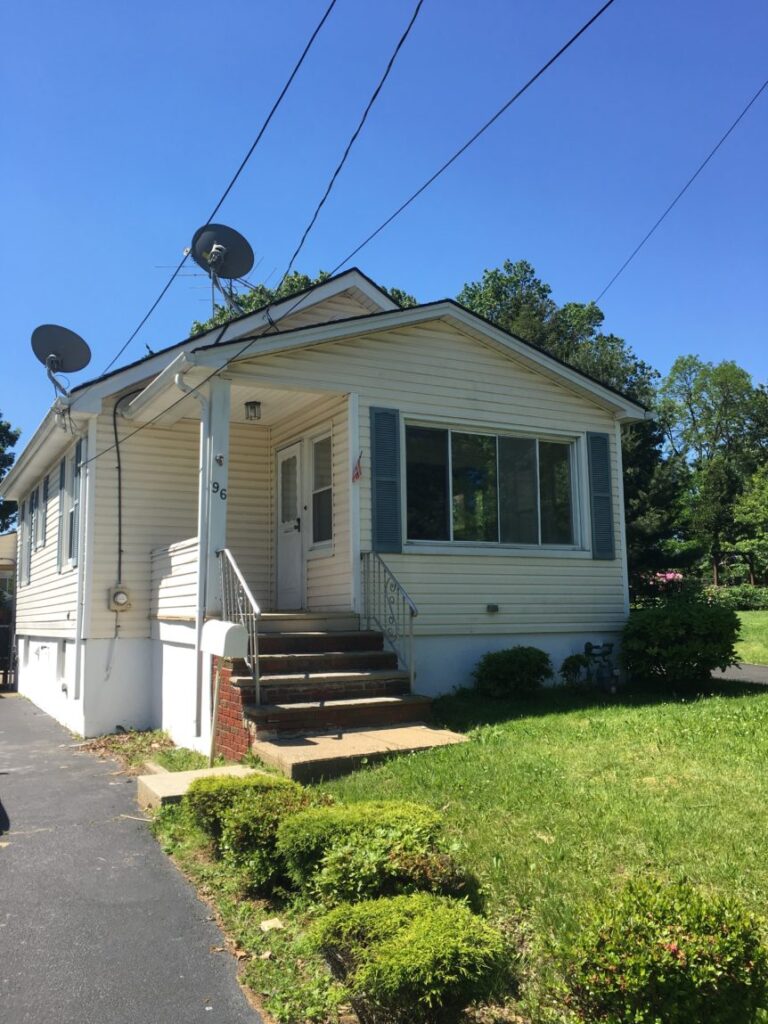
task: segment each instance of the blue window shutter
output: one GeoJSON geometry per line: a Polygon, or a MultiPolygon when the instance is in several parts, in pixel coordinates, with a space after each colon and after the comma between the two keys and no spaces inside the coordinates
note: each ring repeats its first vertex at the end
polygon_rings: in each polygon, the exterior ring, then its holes
{"type": "Polygon", "coordinates": [[[371,407],[371,466],[372,488],[372,547],[374,551],[387,553],[400,552],[402,548],[401,524],[402,520],[400,489],[400,415],[398,410],[371,407]]]}
{"type": "Polygon", "coordinates": [[[587,437],[592,538],[592,559],[613,560],[615,556],[613,505],[611,483],[610,436],[604,433],[588,432],[587,437]]]}

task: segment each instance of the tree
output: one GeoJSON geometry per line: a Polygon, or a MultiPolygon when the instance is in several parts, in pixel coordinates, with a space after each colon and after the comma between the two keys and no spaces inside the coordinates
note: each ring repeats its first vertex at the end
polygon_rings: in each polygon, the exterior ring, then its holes
{"type": "Polygon", "coordinates": [[[733,510],[734,526],[737,534],[735,547],[738,553],[743,554],[746,559],[749,569],[750,582],[755,583],[758,576],[765,583],[768,578],[768,463],[761,466],[747,481],[742,492],[735,500],[733,510]]]}
{"type": "MultiPolygon", "coordinates": [[[[15,445],[20,435],[20,431],[11,427],[10,423],[2,418],[0,413],[0,479],[1,481],[13,464],[15,456],[11,450],[15,445]]],[[[16,516],[16,503],[0,499],[0,533],[6,532],[13,524],[16,516]]]]}
{"type": "MultiPolygon", "coordinates": [[[[295,295],[327,280],[331,275],[326,271],[320,270],[315,278],[296,271],[290,273],[276,290],[264,284],[259,284],[249,290],[237,295],[237,302],[243,314],[262,309],[275,302],[295,295]]],[[[240,314],[226,306],[216,304],[213,316],[204,322],[194,321],[189,333],[194,336],[216,326],[222,325],[240,314]]],[[[417,299],[401,289],[395,287],[382,289],[403,309],[417,304],[417,299]]]]}

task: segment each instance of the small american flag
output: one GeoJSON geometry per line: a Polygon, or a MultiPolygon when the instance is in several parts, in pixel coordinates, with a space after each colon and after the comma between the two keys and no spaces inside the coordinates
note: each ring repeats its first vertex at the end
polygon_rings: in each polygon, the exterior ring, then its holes
{"type": "Polygon", "coordinates": [[[362,450],[361,450],[354,464],[352,474],[352,481],[356,482],[360,480],[362,476],[362,471],[361,462],[363,454],[362,450]]]}

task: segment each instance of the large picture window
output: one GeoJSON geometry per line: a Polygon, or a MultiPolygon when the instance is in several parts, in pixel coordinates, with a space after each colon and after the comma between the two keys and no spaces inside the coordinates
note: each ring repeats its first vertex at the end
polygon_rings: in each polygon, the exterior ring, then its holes
{"type": "Polygon", "coordinates": [[[573,443],[413,426],[406,426],[407,535],[409,540],[566,546],[574,544],[572,460],[573,443]]]}

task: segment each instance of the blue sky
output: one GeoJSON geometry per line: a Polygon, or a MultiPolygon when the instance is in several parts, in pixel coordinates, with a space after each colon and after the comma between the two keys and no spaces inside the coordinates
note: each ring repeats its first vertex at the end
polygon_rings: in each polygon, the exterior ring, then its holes
{"type": "MultiPolygon", "coordinates": [[[[41,322],[59,322],[83,334],[94,351],[93,363],[73,384],[100,373],[146,311],[239,163],[324,8],[325,0],[207,3],[196,0],[31,1],[4,5],[0,23],[4,46],[1,174],[5,227],[0,259],[4,298],[0,411],[29,437],[50,403],[53,391],[29,348],[30,333],[41,322]]],[[[768,7],[759,0],[618,0],[595,26],[425,195],[354,260],[376,281],[405,288],[424,301],[456,294],[464,283],[506,259],[529,259],[560,301],[587,301],[598,293],[768,74],[768,7]]],[[[297,265],[309,273],[335,265],[455,149],[597,9],[599,0],[425,0],[421,15],[297,265]]],[[[766,381],[768,94],[767,90],[668,219],[602,301],[607,328],[627,338],[641,356],[665,372],[677,354],[694,352],[709,360],[735,359],[761,381],[766,381]]],[[[339,0],[292,89],[218,218],[247,234],[260,261],[252,279],[278,279],[414,6],[411,0],[339,0]]],[[[181,278],[123,357],[127,361],[186,336],[191,320],[207,316],[210,291],[202,278],[181,278]]]]}

